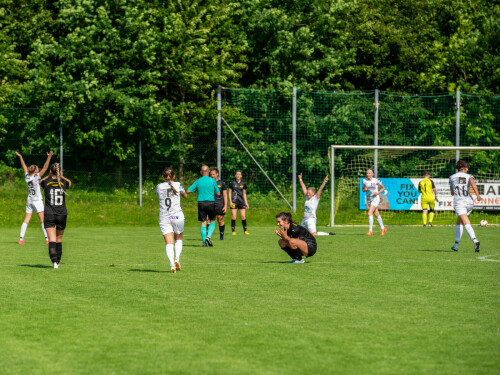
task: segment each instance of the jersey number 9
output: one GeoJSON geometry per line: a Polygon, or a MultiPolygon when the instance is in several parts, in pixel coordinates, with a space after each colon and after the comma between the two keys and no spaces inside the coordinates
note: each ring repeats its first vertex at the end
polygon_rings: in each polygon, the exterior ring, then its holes
{"type": "Polygon", "coordinates": [[[171,207],[171,200],[170,198],[166,198],[165,201],[165,205],[167,208],[168,211],[171,207]]]}

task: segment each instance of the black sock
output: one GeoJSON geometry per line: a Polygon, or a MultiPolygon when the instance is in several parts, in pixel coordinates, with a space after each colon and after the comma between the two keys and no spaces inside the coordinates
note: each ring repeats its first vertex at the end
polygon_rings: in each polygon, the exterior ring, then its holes
{"type": "Polygon", "coordinates": [[[284,251],[293,259],[296,260],[301,260],[302,258],[302,254],[300,250],[298,249],[291,249],[291,248],[287,246],[287,247],[281,249],[284,251]]]}
{"type": "Polygon", "coordinates": [[[58,243],[56,244],[57,258],[57,263],[61,263],[60,262],[62,255],[62,243],[58,243]]]}
{"type": "Polygon", "coordinates": [[[231,220],[231,226],[232,232],[236,232],[235,231],[236,220],[231,220]]]}
{"type": "Polygon", "coordinates": [[[244,231],[247,231],[247,226],[246,219],[241,221],[243,222],[242,223],[244,231]]]}
{"type": "Polygon", "coordinates": [[[57,249],[56,242],[49,242],[49,255],[52,262],[53,263],[57,263],[57,249]]]}
{"type": "Polygon", "coordinates": [[[222,236],[224,236],[225,226],[226,225],[220,225],[219,227],[221,237],[222,236]]]}

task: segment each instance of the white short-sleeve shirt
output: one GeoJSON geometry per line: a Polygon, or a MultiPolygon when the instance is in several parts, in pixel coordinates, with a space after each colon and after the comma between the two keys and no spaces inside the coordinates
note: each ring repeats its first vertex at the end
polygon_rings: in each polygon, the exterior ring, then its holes
{"type": "Polygon", "coordinates": [[[316,219],[316,213],[319,202],[320,199],[315,195],[309,199],[306,195],[306,201],[304,207],[305,207],[304,212],[303,218],[306,219],[312,219],[310,218],[316,219]]]}
{"type": "Polygon", "coordinates": [[[473,176],[466,173],[459,172],[452,175],[449,179],[449,183],[454,192],[453,199],[453,205],[458,206],[473,205],[473,199],[470,194],[470,178],[474,179],[473,176]]]}
{"type": "Polygon", "coordinates": [[[29,175],[29,173],[25,174],[25,182],[26,182],[29,194],[28,197],[28,202],[42,201],[42,196],[40,186],[40,181],[41,179],[39,174],[38,173],[34,175],[29,175]]]}
{"type": "Polygon", "coordinates": [[[185,193],[185,190],[180,182],[172,182],[172,185],[178,193],[176,195],[168,182],[164,182],[157,185],[156,192],[159,199],[160,207],[160,220],[174,214],[176,214],[182,211],[180,200],[181,194],[185,193]]]}

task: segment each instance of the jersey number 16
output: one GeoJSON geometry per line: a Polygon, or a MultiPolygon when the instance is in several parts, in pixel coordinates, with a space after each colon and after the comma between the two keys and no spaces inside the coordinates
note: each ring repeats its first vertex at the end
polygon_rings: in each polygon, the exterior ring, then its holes
{"type": "Polygon", "coordinates": [[[50,204],[53,206],[61,206],[63,203],[63,193],[61,189],[51,189],[50,192],[50,204]]]}

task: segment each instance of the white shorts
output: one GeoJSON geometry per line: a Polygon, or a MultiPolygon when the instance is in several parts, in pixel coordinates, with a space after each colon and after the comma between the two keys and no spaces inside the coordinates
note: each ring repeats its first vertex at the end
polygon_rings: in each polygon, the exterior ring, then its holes
{"type": "Polygon", "coordinates": [[[303,218],[301,224],[301,226],[305,227],[310,233],[315,233],[317,232],[316,227],[316,218],[303,218]]]}
{"type": "Polygon", "coordinates": [[[473,204],[468,204],[464,205],[460,205],[454,206],[454,209],[457,216],[461,216],[461,215],[465,214],[469,215],[472,211],[474,206],[473,204]]]}
{"type": "Polygon", "coordinates": [[[184,229],[185,219],[184,214],[181,212],[176,214],[161,218],[159,224],[162,235],[164,235],[172,232],[178,234],[183,233],[184,229]]]}
{"type": "Polygon", "coordinates": [[[26,213],[31,213],[35,212],[37,213],[44,212],[44,204],[42,200],[32,201],[28,200],[26,204],[26,213]]]}
{"type": "Polygon", "coordinates": [[[370,205],[375,207],[376,209],[380,203],[381,199],[380,200],[380,195],[375,195],[377,196],[366,196],[365,199],[365,203],[368,208],[370,205]]]}

